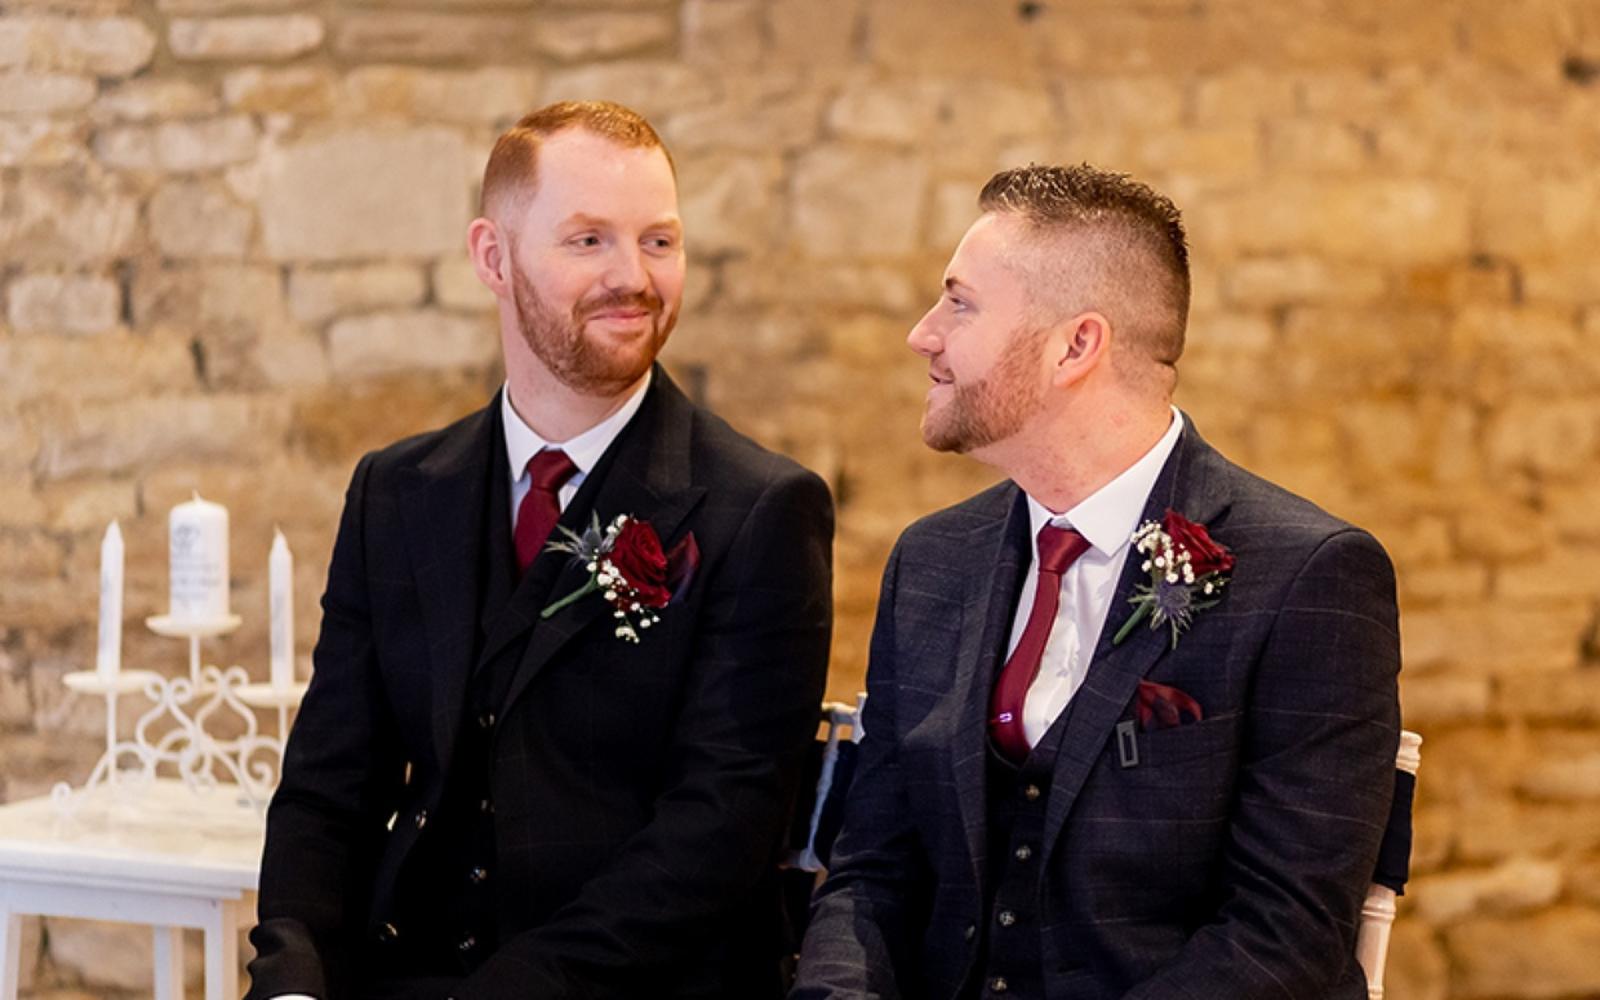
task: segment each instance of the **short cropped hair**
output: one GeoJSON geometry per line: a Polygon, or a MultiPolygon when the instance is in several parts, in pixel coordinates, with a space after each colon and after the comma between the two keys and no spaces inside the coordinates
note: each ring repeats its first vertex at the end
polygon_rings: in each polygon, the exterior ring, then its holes
{"type": "Polygon", "coordinates": [[[985,212],[1017,214],[1045,236],[1068,236],[1072,242],[1043,246],[1047,285],[1070,273],[1072,288],[1034,288],[1035,298],[1054,299],[1061,308],[1103,310],[1123,334],[1128,348],[1173,371],[1165,381],[1169,389],[1175,382],[1175,366],[1183,350],[1190,295],[1188,247],[1180,212],[1171,200],[1131,177],[1082,164],[1074,166],[1031,165],[998,173],[982,188],[978,206],[985,212]],[[1047,266],[1054,263],[1073,265],[1069,272],[1047,266]]]}
{"type": "Polygon", "coordinates": [[[479,213],[485,216],[503,209],[511,199],[531,196],[537,189],[538,151],[544,140],[569,128],[582,128],[626,148],[660,149],[675,173],[675,163],[658,134],[645,118],[623,105],[608,101],[564,101],[545,106],[526,115],[497,139],[487,163],[480,193],[479,213]]]}

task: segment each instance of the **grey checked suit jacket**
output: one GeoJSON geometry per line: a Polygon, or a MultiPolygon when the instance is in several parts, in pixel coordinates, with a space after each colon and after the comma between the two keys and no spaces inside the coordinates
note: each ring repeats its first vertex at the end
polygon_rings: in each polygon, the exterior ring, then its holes
{"type": "MultiPolygon", "coordinates": [[[[1111,645],[1141,570],[1130,556],[1087,677],[1074,699],[1048,799],[1046,835],[1039,852],[1040,926],[1046,996],[1058,1000],[1122,997],[1299,1000],[1365,998],[1364,979],[1352,956],[1360,904],[1372,872],[1392,793],[1398,730],[1398,631],[1392,564],[1373,538],[1226,461],[1188,426],[1158,480],[1141,519],[1159,519],[1168,507],[1203,525],[1238,558],[1222,603],[1200,613],[1173,651],[1167,632],[1139,628],[1122,646],[1111,645]],[[1117,722],[1134,718],[1133,698],[1141,678],[1177,687],[1202,704],[1204,720],[1138,735],[1138,766],[1122,768],[1113,738],[1117,722]]],[[[908,528],[886,569],[871,653],[862,758],[827,881],[818,892],[792,998],[950,998],[974,992],[986,921],[985,712],[1028,556],[1026,511],[1009,481],[908,528]]]]}

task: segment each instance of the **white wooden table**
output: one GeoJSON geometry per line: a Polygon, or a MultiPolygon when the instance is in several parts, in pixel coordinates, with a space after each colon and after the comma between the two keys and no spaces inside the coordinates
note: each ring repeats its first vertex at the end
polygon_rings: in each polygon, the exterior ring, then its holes
{"type": "Polygon", "coordinates": [[[0,994],[0,1000],[15,1000],[18,991],[21,916],[38,915],[139,923],[153,925],[155,1000],[181,1000],[184,991],[182,928],[198,928],[204,933],[205,1000],[238,1000],[237,940],[244,892],[255,890],[264,832],[262,819],[251,806],[238,804],[226,785],[209,794],[195,794],[178,781],[162,779],[139,785],[133,795],[120,788],[99,788],[78,801],[70,819],[64,820],[48,797],[0,805],[0,994]]]}

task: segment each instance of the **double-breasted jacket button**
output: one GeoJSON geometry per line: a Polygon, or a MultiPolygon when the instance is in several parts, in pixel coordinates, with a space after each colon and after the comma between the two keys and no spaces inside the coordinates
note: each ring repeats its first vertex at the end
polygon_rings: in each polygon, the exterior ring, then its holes
{"type": "Polygon", "coordinates": [[[1017,847],[1013,853],[1013,857],[1019,862],[1027,863],[1033,855],[1033,849],[1028,845],[1024,844],[1017,847]]]}
{"type": "Polygon", "coordinates": [[[977,932],[977,928],[975,924],[968,924],[963,931],[964,941],[971,942],[975,939],[977,932]]]}
{"type": "Polygon", "coordinates": [[[998,923],[1003,927],[1011,927],[1016,923],[1017,918],[1014,912],[1009,910],[1003,910],[998,913],[996,918],[998,923]]]}
{"type": "Polygon", "coordinates": [[[1023,789],[1023,795],[1026,800],[1031,802],[1036,801],[1042,796],[1042,790],[1036,783],[1028,783],[1023,789]]]}
{"type": "Polygon", "coordinates": [[[482,884],[488,877],[488,870],[480,865],[471,869],[468,874],[469,881],[474,884],[482,884]]]}
{"type": "Polygon", "coordinates": [[[376,933],[377,940],[383,943],[388,943],[397,940],[399,936],[399,932],[396,926],[392,923],[385,923],[380,927],[376,933]]]}
{"type": "Polygon", "coordinates": [[[480,728],[486,731],[492,729],[496,721],[496,715],[491,711],[484,711],[478,718],[477,722],[480,728]]]}
{"type": "Polygon", "coordinates": [[[414,818],[415,827],[420,830],[426,826],[428,819],[428,813],[426,809],[418,811],[414,818]]]}
{"type": "Polygon", "coordinates": [[[469,934],[459,941],[457,946],[460,951],[467,952],[476,947],[477,943],[475,936],[469,934]]]}
{"type": "Polygon", "coordinates": [[[479,805],[479,812],[486,815],[492,815],[494,812],[494,807],[491,799],[485,798],[480,800],[479,805]]]}
{"type": "Polygon", "coordinates": [[[1006,993],[1010,987],[1007,981],[1004,977],[995,976],[989,981],[989,988],[992,993],[1001,994],[1006,993]]]}

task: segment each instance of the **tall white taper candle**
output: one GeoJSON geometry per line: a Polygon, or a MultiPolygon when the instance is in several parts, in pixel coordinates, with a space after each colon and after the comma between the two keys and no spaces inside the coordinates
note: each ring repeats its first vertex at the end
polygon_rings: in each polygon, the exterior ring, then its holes
{"type": "Polygon", "coordinates": [[[118,523],[114,520],[107,528],[101,546],[98,635],[97,648],[97,670],[102,680],[110,680],[116,677],[120,669],[124,575],[124,544],[118,523]]]}
{"type": "Polygon", "coordinates": [[[293,563],[291,554],[281,530],[276,530],[269,557],[270,650],[271,684],[275,689],[286,689],[294,683],[294,650],[293,563]]]}
{"type": "Polygon", "coordinates": [[[169,562],[170,584],[170,614],[175,619],[191,622],[213,622],[229,617],[229,526],[227,509],[220,505],[205,501],[196,492],[192,499],[173,507],[169,516],[170,547],[169,562]]]}

